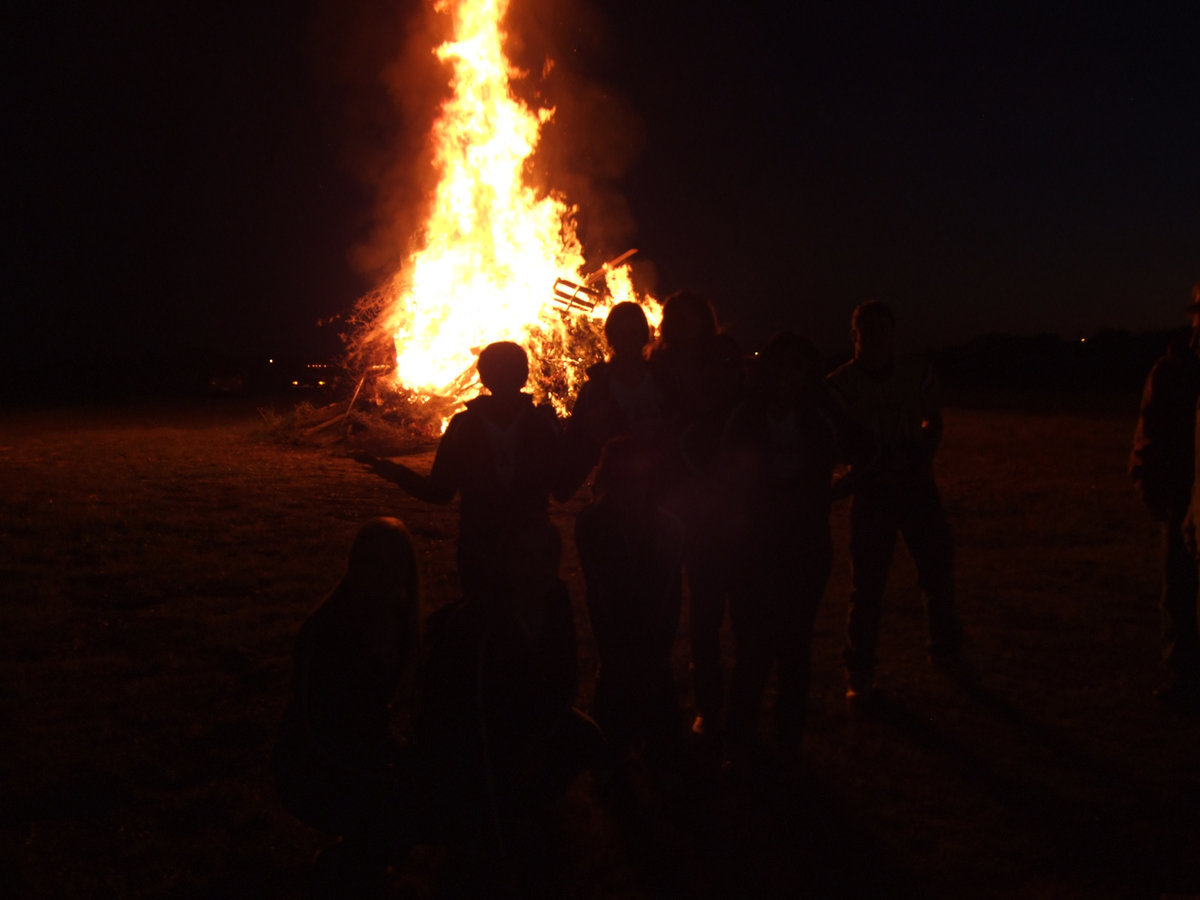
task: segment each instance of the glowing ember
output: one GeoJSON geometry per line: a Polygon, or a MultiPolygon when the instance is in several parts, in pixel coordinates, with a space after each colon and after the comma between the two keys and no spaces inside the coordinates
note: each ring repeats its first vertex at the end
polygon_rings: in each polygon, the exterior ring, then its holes
{"type": "MultiPolygon", "coordinates": [[[[546,391],[561,409],[580,375],[566,358],[582,333],[596,349],[598,329],[570,323],[572,317],[587,316],[601,321],[609,309],[607,297],[592,310],[565,312],[551,303],[558,278],[583,283],[584,253],[575,232],[574,208],[559,194],[540,196],[523,182],[524,165],[537,146],[542,126],[553,117],[553,109],[531,110],[513,95],[509,81],[520,75],[504,57],[502,23],[508,0],[461,0],[450,11],[454,38],[435,50],[438,58],[451,64],[453,96],[444,104],[431,134],[438,184],[431,212],[419,236],[421,247],[386,287],[380,320],[373,324],[395,338],[398,384],[418,394],[457,398],[470,383],[477,350],[491,341],[512,340],[524,345],[536,361],[558,356],[564,364],[560,388],[546,391]]],[[[627,266],[617,266],[592,282],[591,287],[606,287],[612,301],[636,300],[627,266]]],[[[658,318],[656,303],[646,300],[652,321],[658,318]]],[[[446,13],[448,4],[442,1],[434,9],[446,13]]]]}

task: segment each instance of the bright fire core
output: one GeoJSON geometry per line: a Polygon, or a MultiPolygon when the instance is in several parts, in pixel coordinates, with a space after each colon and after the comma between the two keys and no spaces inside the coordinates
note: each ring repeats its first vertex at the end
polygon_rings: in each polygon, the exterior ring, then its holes
{"type": "MultiPolygon", "coordinates": [[[[523,181],[526,163],[537,147],[542,127],[553,118],[554,109],[532,110],[513,95],[510,80],[521,77],[504,55],[502,23],[508,0],[441,0],[434,9],[452,18],[453,38],[433,51],[450,66],[452,95],[443,106],[431,134],[438,182],[431,211],[418,239],[419,248],[389,283],[381,325],[395,340],[398,382],[409,391],[445,397],[459,397],[470,382],[478,350],[496,340],[514,340],[539,359],[546,346],[545,336],[563,333],[565,314],[551,303],[553,285],[560,276],[580,282],[586,260],[575,230],[575,208],[556,192],[540,196],[523,181]]],[[[635,299],[627,267],[604,273],[610,297],[588,314],[575,311],[567,314],[604,317],[610,302],[635,299]]]]}

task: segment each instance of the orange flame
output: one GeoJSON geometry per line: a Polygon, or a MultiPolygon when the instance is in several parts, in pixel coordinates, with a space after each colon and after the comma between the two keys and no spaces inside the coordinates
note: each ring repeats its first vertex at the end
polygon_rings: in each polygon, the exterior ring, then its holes
{"type": "MultiPolygon", "coordinates": [[[[395,338],[398,383],[419,394],[458,398],[471,382],[478,349],[495,340],[516,340],[538,359],[547,345],[546,335],[558,336],[558,348],[565,346],[566,315],[605,317],[608,299],[589,312],[562,313],[550,304],[554,282],[561,277],[581,281],[585,258],[575,230],[575,208],[559,193],[540,196],[523,181],[524,166],[538,145],[542,127],[553,118],[554,109],[531,110],[514,95],[510,82],[521,75],[504,56],[502,22],[509,0],[459,0],[450,11],[454,37],[433,52],[452,66],[452,95],[442,107],[431,136],[438,181],[432,209],[420,236],[422,245],[387,285],[380,326],[395,338]]],[[[603,273],[610,301],[637,300],[627,266],[603,273]]],[[[656,319],[657,305],[647,298],[651,319],[656,319]]],[[[434,10],[446,13],[448,0],[441,0],[434,10]]],[[[572,394],[578,374],[567,377],[572,394]]]]}

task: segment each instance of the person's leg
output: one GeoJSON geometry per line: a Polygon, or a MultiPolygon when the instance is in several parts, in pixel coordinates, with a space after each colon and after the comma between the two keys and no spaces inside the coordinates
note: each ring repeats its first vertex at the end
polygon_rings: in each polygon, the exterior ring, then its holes
{"type": "Polygon", "coordinates": [[[892,504],[887,497],[860,494],[854,498],[851,513],[850,551],[852,566],[852,586],[849,601],[846,631],[846,643],[843,655],[847,673],[849,698],[868,696],[873,690],[877,661],[876,650],[883,598],[896,540],[897,524],[892,504]]]}
{"type": "MultiPolygon", "coordinates": [[[[735,644],[735,660],[730,678],[727,727],[731,740],[749,744],[757,740],[760,710],[773,659],[775,623],[770,612],[777,604],[773,589],[776,578],[752,577],[748,575],[741,580],[731,599],[731,621],[735,644]]],[[[756,574],[762,576],[764,570],[771,562],[760,559],[756,574]]]]}
{"type": "Polygon", "coordinates": [[[1193,704],[1200,698],[1200,636],[1198,632],[1197,608],[1198,580],[1196,562],[1189,553],[1182,537],[1181,522],[1173,520],[1164,525],[1163,548],[1163,584],[1160,601],[1163,640],[1162,657],[1167,673],[1167,682],[1156,692],[1160,699],[1171,701],[1177,696],[1188,696],[1193,704]]]}
{"type": "Polygon", "coordinates": [[[944,662],[956,657],[961,645],[962,633],[955,602],[954,549],[952,532],[943,508],[936,484],[932,480],[916,484],[904,499],[901,530],[917,570],[918,583],[925,600],[929,636],[928,651],[933,662],[944,662]]]}
{"type": "Polygon", "coordinates": [[[643,718],[640,731],[645,740],[644,758],[654,765],[660,767],[678,765],[683,752],[680,712],[673,675],[670,656],[649,651],[642,660],[638,684],[644,693],[643,718]]]}
{"type": "Polygon", "coordinates": [[[403,858],[415,843],[438,837],[438,829],[433,820],[431,798],[426,795],[424,768],[410,747],[397,748],[393,769],[386,773],[356,773],[352,776],[330,780],[336,787],[327,804],[332,834],[337,834],[341,839],[323,850],[316,860],[313,889],[314,896],[379,896],[385,887],[388,866],[403,858]]]}
{"type": "Polygon", "coordinates": [[[621,618],[617,592],[626,586],[615,578],[609,583],[594,573],[587,587],[587,606],[599,664],[595,685],[593,707],[595,718],[609,740],[613,753],[622,753],[628,746],[633,697],[639,686],[630,683],[632,642],[637,638],[629,633],[628,623],[621,618]]]}
{"type": "Polygon", "coordinates": [[[720,554],[711,547],[695,543],[690,546],[685,562],[689,597],[689,624],[691,643],[691,667],[697,715],[705,732],[714,733],[720,729],[724,703],[724,674],[721,656],[721,629],[724,621],[727,585],[725,568],[720,554]]]}
{"type": "Polygon", "coordinates": [[[801,738],[806,724],[808,699],[811,677],[812,641],[815,619],[825,592],[832,565],[832,544],[827,527],[822,534],[806,536],[802,542],[806,550],[796,553],[799,564],[793,567],[794,576],[790,592],[780,596],[783,603],[777,640],[777,675],[778,689],[775,712],[777,735],[782,742],[793,743],[801,738]]]}

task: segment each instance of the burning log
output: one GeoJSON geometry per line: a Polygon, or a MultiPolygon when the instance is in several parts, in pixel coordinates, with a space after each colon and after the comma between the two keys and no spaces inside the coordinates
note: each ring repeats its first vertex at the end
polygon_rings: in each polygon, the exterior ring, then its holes
{"type": "Polygon", "coordinates": [[[345,410],[332,418],[307,429],[303,432],[305,436],[311,435],[332,425],[347,419],[353,409],[363,387],[369,377],[388,370],[388,366],[374,365],[368,367],[359,379],[349,402],[345,410]]]}
{"type": "Polygon", "coordinates": [[[553,293],[553,301],[562,306],[565,311],[569,312],[575,309],[588,313],[593,312],[597,303],[604,297],[604,291],[575,283],[563,278],[559,278],[555,281],[553,293]]]}
{"type": "Polygon", "coordinates": [[[619,266],[626,260],[639,251],[631,249],[619,256],[605,263],[598,269],[586,276],[581,284],[560,277],[555,281],[553,291],[553,301],[561,306],[568,312],[578,309],[589,314],[593,312],[596,306],[608,293],[604,288],[592,286],[602,281],[606,274],[619,266]]]}

